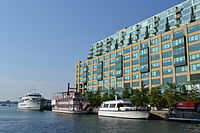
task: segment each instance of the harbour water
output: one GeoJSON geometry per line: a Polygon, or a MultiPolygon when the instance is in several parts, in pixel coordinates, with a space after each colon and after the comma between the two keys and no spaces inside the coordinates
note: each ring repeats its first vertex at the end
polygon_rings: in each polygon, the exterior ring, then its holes
{"type": "Polygon", "coordinates": [[[38,112],[40,111],[28,111],[20,110],[15,106],[8,107],[6,106],[0,108],[0,133],[200,133],[200,124],[183,123],[177,122],[170,122],[162,120],[146,120],[126,119],[99,117],[95,115],[78,115],[70,114],[54,113],[50,111],[38,112]]]}

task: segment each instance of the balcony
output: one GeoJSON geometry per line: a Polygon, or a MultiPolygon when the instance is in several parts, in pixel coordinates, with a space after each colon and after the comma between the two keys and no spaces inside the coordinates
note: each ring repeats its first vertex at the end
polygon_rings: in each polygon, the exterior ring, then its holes
{"type": "Polygon", "coordinates": [[[152,29],[151,29],[149,33],[152,34],[154,34],[158,32],[158,30],[154,28],[152,29]]]}
{"type": "Polygon", "coordinates": [[[156,17],[156,15],[153,19],[154,24],[155,23],[159,21],[159,17],[156,17]]]}
{"type": "Polygon", "coordinates": [[[160,25],[157,23],[153,23],[153,26],[151,27],[156,28],[160,25]]]}
{"type": "Polygon", "coordinates": [[[100,46],[100,48],[96,49],[96,52],[101,52],[103,50],[100,46]]]}
{"type": "Polygon", "coordinates": [[[104,49],[105,52],[109,52],[110,50],[110,48],[108,48],[104,49]]]}
{"type": "Polygon", "coordinates": [[[183,8],[179,7],[181,8],[177,7],[176,8],[176,13],[180,13],[181,12],[183,8]]]}
{"type": "Polygon", "coordinates": [[[137,31],[137,30],[132,33],[135,35],[139,35],[140,33],[140,31],[137,31]]]}
{"type": "Polygon", "coordinates": [[[95,53],[95,56],[99,56],[102,55],[102,52],[99,52],[95,53]]]}
{"type": "Polygon", "coordinates": [[[96,47],[98,48],[102,46],[104,44],[100,43],[97,43],[96,47]]]}
{"type": "Polygon", "coordinates": [[[104,47],[109,48],[110,46],[110,44],[105,44],[104,47]]]}
{"type": "Polygon", "coordinates": [[[176,26],[178,27],[181,23],[181,21],[175,21],[177,22],[173,25],[176,26]]]}
{"type": "Polygon", "coordinates": [[[91,51],[90,50],[89,55],[93,55],[93,52],[91,51]]]}
{"type": "Polygon", "coordinates": [[[181,18],[182,16],[180,13],[178,15],[177,13],[175,19],[177,20],[181,18]]]}
{"type": "Polygon", "coordinates": [[[87,60],[88,59],[92,59],[94,57],[92,56],[88,56],[87,60]]]}
{"type": "Polygon", "coordinates": [[[136,31],[140,30],[141,26],[137,24],[135,28],[136,31]]]}
{"type": "Polygon", "coordinates": [[[90,48],[89,51],[93,51],[93,48],[90,48]]]}
{"type": "Polygon", "coordinates": [[[133,41],[137,41],[139,39],[138,36],[133,36],[132,39],[133,41]]]}

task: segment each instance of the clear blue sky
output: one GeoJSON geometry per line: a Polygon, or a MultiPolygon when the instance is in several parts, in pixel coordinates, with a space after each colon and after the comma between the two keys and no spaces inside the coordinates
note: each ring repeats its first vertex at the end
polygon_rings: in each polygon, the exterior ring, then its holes
{"type": "Polygon", "coordinates": [[[65,90],[67,82],[74,83],[74,73],[75,63],[80,60],[84,60],[87,58],[88,50],[93,43],[111,35],[121,28],[130,26],[160,12],[184,1],[185,0],[0,0],[0,100],[16,100],[21,96],[31,89],[35,88],[46,97],[50,98],[52,97],[52,93],[65,90]]]}

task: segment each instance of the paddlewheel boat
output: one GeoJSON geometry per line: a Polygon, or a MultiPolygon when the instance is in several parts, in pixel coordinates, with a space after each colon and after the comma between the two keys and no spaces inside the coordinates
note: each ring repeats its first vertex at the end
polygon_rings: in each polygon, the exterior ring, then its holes
{"type": "Polygon", "coordinates": [[[70,88],[68,83],[68,91],[66,92],[59,92],[58,95],[53,97],[52,104],[52,111],[54,112],[71,113],[88,113],[87,108],[89,107],[89,103],[85,102],[84,101],[85,98],[81,95],[78,92],[77,94],[77,89],[75,88],[70,88]]]}

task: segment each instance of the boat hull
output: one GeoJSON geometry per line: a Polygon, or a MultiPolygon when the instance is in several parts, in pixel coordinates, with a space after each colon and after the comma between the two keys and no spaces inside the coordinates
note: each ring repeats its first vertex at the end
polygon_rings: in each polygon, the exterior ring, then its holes
{"type": "Polygon", "coordinates": [[[86,111],[76,111],[64,110],[60,110],[52,109],[52,112],[64,113],[75,114],[85,114],[89,112],[86,111]]]}
{"type": "Polygon", "coordinates": [[[28,101],[20,102],[18,104],[18,108],[21,109],[32,110],[36,110],[40,111],[43,110],[44,104],[41,100],[26,100],[28,101]]]}
{"type": "Polygon", "coordinates": [[[99,112],[98,110],[98,114],[99,116],[114,117],[121,118],[136,119],[148,119],[149,115],[149,111],[104,111],[100,110],[99,112]]]}

